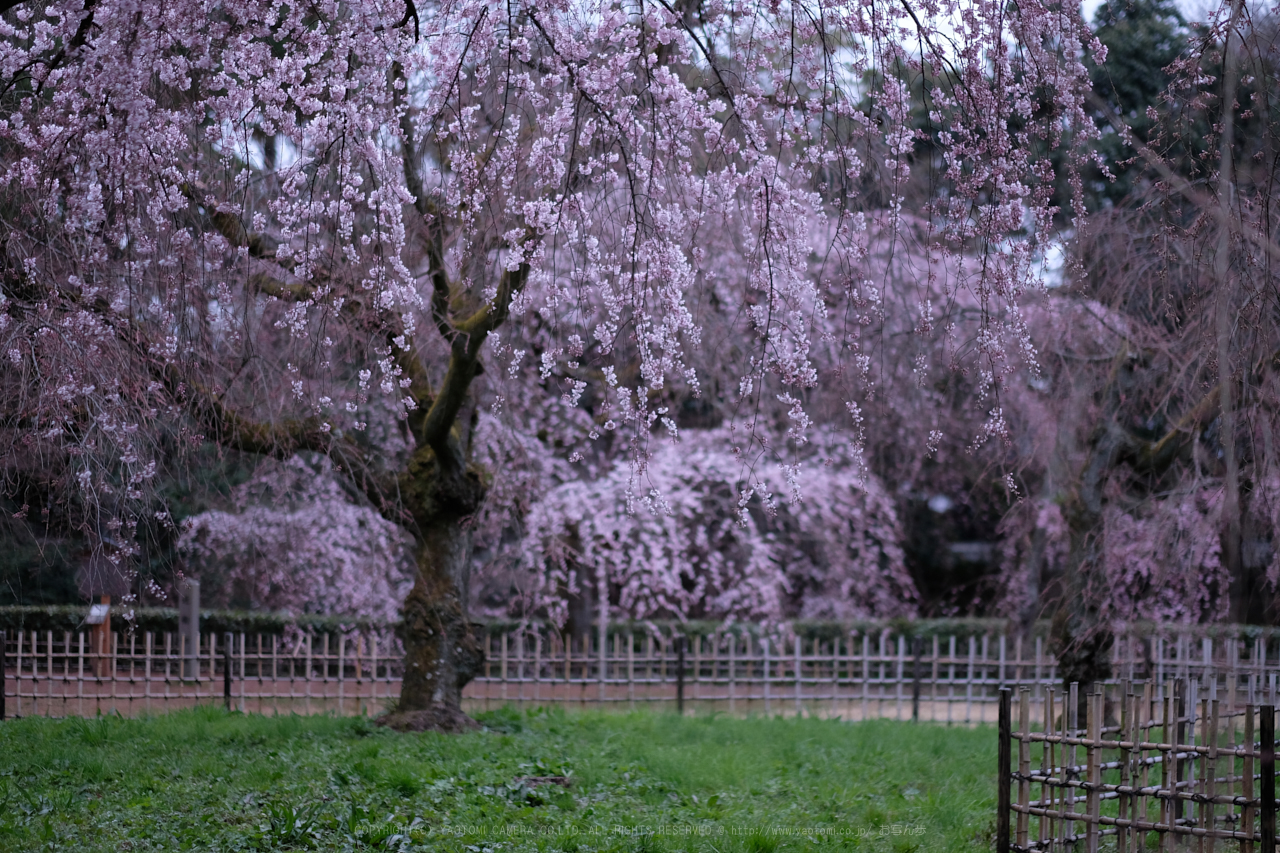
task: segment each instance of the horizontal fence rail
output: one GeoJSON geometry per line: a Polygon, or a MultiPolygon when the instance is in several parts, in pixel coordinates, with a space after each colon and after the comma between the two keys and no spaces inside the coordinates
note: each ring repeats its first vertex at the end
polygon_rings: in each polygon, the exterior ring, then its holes
{"type": "MultiPolygon", "coordinates": [[[[689,636],[628,630],[574,637],[532,628],[488,634],[483,669],[464,691],[464,706],[472,710],[514,705],[568,705],[622,708],[667,707],[731,713],[802,714],[850,719],[892,718],[966,724],[997,721],[1000,688],[1027,687],[1036,712],[1047,706],[1060,682],[1057,666],[1040,637],[1027,641],[1002,635],[910,637],[887,630],[821,638],[728,631],[689,636]]],[[[400,692],[404,648],[391,630],[288,634],[204,633],[192,649],[182,634],[145,632],[102,634],[49,630],[3,632],[4,691],[0,714],[62,716],[117,712],[128,715],[214,702],[249,712],[376,714],[390,707],[400,692]]],[[[1169,633],[1119,637],[1113,647],[1112,684],[1144,682],[1156,685],[1187,678],[1234,710],[1247,702],[1275,702],[1280,656],[1278,639],[1201,638],[1169,633]]]]}
{"type": "Polygon", "coordinates": [[[997,853],[1047,853],[1068,850],[1095,853],[1104,848],[1122,853],[1190,848],[1211,853],[1217,845],[1252,853],[1275,853],[1276,829],[1274,704],[1257,704],[1251,696],[1236,705],[1192,677],[1164,682],[1096,684],[1082,691],[1075,683],[1066,692],[1049,687],[1037,714],[1029,687],[1001,690],[999,722],[999,797],[996,839],[997,853]]]}

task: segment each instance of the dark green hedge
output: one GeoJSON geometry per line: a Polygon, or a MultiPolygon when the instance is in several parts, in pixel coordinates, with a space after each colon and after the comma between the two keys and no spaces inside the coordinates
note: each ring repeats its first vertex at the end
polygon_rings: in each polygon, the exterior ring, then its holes
{"type": "MultiPolygon", "coordinates": [[[[252,634],[279,634],[294,627],[321,633],[358,629],[394,627],[389,623],[351,616],[292,615],[264,612],[201,610],[201,630],[207,632],[231,631],[252,634]]],[[[0,607],[0,630],[75,631],[83,629],[89,606],[57,605],[53,606],[14,606],[0,607]]],[[[161,632],[176,631],[178,627],[178,611],[174,608],[133,608],[117,605],[110,608],[113,628],[132,624],[135,630],[161,632]],[[123,617],[131,611],[133,618],[129,621],[123,617]]]]}
{"type": "MultiPolygon", "coordinates": [[[[829,641],[850,632],[878,634],[887,628],[891,634],[925,638],[955,636],[959,638],[999,634],[1010,629],[1007,620],[970,618],[841,622],[800,619],[789,626],[805,639],[829,641]]],[[[292,615],[263,612],[201,610],[202,631],[230,631],[249,634],[279,634],[295,628],[321,633],[369,629],[394,629],[397,623],[343,615],[292,615]]],[[[83,629],[88,605],[53,605],[45,606],[0,606],[0,630],[74,631],[83,629]]],[[[609,630],[709,636],[715,632],[759,635],[770,627],[745,623],[726,624],[713,621],[656,620],[613,624],[609,630]]],[[[1268,640],[1280,634],[1280,628],[1233,624],[1175,626],[1136,622],[1131,628],[1135,635],[1190,633],[1194,637],[1239,637],[1248,641],[1260,637],[1268,640]]],[[[178,630],[178,611],[173,608],[134,608],[112,606],[113,627],[132,624],[136,630],[161,632],[178,630]],[[133,620],[123,620],[125,612],[133,612],[133,620]]],[[[487,634],[498,635],[519,628],[522,623],[516,620],[493,620],[480,626],[487,634]]],[[[1033,636],[1047,636],[1048,622],[1040,622],[1033,629],[1033,636]]],[[[545,625],[535,621],[524,625],[541,630],[545,625]]]]}

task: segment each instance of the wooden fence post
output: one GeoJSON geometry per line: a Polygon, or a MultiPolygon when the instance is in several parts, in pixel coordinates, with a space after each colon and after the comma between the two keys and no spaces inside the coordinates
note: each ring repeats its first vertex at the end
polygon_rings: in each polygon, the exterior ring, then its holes
{"type": "Polygon", "coordinates": [[[0,721],[6,720],[6,696],[5,689],[7,665],[7,631],[0,631],[0,721]]]}
{"type": "Polygon", "coordinates": [[[998,744],[998,789],[996,853],[1010,853],[1010,818],[1011,770],[1011,692],[1009,688],[1001,688],[999,693],[998,744]]]}
{"type": "Polygon", "coordinates": [[[1256,708],[1253,704],[1248,704],[1245,711],[1244,732],[1245,752],[1242,763],[1242,792],[1245,802],[1242,808],[1242,829],[1246,837],[1241,847],[1242,853],[1254,853],[1253,836],[1256,809],[1252,801],[1254,797],[1253,772],[1255,764],[1253,746],[1255,729],[1254,720],[1256,708]]]}
{"type": "Polygon", "coordinates": [[[1261,835],[1261,853],[1275,853],[1276,823],[1275,752],[1275,705],[1268,704],[1261,707],[1260,733],[1261,743],[1261,835]]]}
{"type": "MultiPolygon", "coordinates": [[[[1030,689],[1026,687],[1019,687],[1019,723],[1017,736],[1019,741],[1018,754],[1018,805],[1028,809],[1031,802],[1030,789],[1030,735],[1031,731],[1030,712],[1030,689]]],[[[1020,808],[1017,816],[1016,829],[1016,844],[1023,849],[1028,846],[1030,813],[1020,808]]]]}
{"type": "Polygon", "coordinates": [[[912,639],[913,661],[912,706],[912,722],[919,722],[919,713],[921,686],[921,674],[922,638],[915,635],[912,639]]]}
{"type": "Polygon", "coordinates": [[[676,674],[677,702],[677,713],[683,717],[684,707],[684,689],[687,637],[683,634],[678,634],[675,639],[677,658],[676,674]]]}
{"type": "Polygon", "coordinates": [[[233,635],[230,631],[224,633],[224,646],[223,650],[224,666],[224,677],[223,682],[225,707],[229,713],[232,709],[232,651],[233,635]]]}
{"type": "Polygon", "coordinates": [[[1103,721],[1104,698],[1098,685],[1098,691],[1087,694],[1086,725],[1087,733],[1086,762],[1088,787],[1086,798],[1087,817],[1085,823],[1086,845],[1087,853],[1098,853],[1101,828],[1100,816],[1101,756],[1101,732],[1103,721]]]}

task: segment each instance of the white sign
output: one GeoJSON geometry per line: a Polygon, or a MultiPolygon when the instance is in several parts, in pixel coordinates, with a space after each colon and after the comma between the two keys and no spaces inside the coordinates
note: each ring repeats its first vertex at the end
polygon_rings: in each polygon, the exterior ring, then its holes
{"type": "Polygon", "coordinates": [[[85,622],[90,625],[99,625],[104,623],[109,613],[109,604],[92,604],[85,622]]]}

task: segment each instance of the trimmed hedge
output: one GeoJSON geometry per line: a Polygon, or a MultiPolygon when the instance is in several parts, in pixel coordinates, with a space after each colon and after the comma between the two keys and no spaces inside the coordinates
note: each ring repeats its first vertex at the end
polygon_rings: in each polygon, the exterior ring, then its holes
{"type": "MultiPolygon", "coordinates": [[[[925,638],[955,636],[959,638],[999,634],[1009,630],[1008,620],[985,618],[840,622],[799,619],[787,626],[805,639],[827,641],[853,633],[875,635],[887,629],[893,635],[925,638]]],[[[297,629],[318,633],[333,633],[357,630],[394,630],[398,623],[346,615],[286,614],[265,612],[201,610],[201,631],[276,635],[297,629]]],[[[0,630],[82,631],[88,605],[53,605],[45,606],[0,606],[0,630]]],[[[709,636],[717,632],[757,636],[771,631],[771,626],[748,623],[726,624],[708,620],[656,620],[614,623],[609,630],[709,636]]],[[[1135,623],[1130,627],[1136,636],[1188,634],[1194,637],[1257,639],[1269,640],[1280,635],[1276,627],[1234,624],[1182,625],[1135,623]]],[[[117,605],[111,608],[113,626],[132,624],[137,631],[174,632],[178,627],[178,611],[174,608],[134,608],[117,605]],[[133,613],[131,621],[124,618],[125,613],[133,613]]],[[[546,630],[542,621],[494,620],[476,625],[488,635],[500,635],[523,626],[537,630],[546,630]]],[[[1033,636],[1047,637],[1048,622],[1038,622],[1033,629],[1033,636]]]]}
{"type": "MultiPolygon", "coordinates": [[[[201,632],[231,632],[251,634],[280,634],[295,628],[321,633],[376,628],[392,628],[396,624],[359,617],[309,614],[295,615],[265,612],[201,610],[201,632]]],[[[85,629],[84,620],[88,611],[88,605],[58,605],[54,606],[0,606],[0,630],[76,631],[85,629]]],[[[136,631],[176,632],[180,622],[177,608],[141,608],[113,605],[110,609],[113,627],[132,624],[136,631]],[[133,613],[133,619],[124,618],[127,613],[133,613]]]]}

